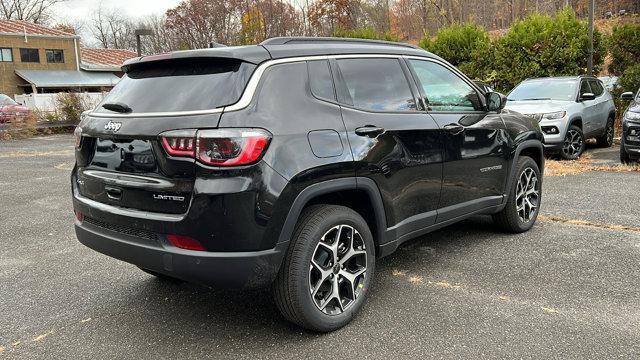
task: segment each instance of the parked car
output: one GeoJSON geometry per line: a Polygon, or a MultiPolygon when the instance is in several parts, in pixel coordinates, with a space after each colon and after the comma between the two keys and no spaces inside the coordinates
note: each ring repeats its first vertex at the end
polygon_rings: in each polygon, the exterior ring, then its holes
{"type": "Polygon", "coordinates": [[[633,92],[626,92],[622,94],[621,98],[632,102],[625,111],[622,118],[622,130],[620,152],[620,159],[622,163],[627,163],[640,160],[640,89],[634,97],[633,92]]]}
{"type": "Polygon", "coordinates": [[[275,38],[254,46],[194,50],[130,60],[122,67],[126,74],[98,108],[85,116],[76,131],[76,161],[71,180],[76,233],[80,242],[93,249],[135,265],[150,274],[216,286],[241,288],[272,286],[276,304],[287,320],[316,331],[332,331],[348,323],[363,305],[374,278],[377,259],[393,253],[402,242],[477,214],[490,214],[505,231],[524,232],[534,225],[540,204],[544,162],[541,127],[531,117],[501,111],[507,98],[497,93],[481,94],[469,78],[440,58],[414,46],[372,41],[324,38],[275,38]]]}
{"type": "Polygon", "coordinates": [[[549,153],[559,153],[563,159],[571,160],[576,159],[583,153],[585,146],[585,139],[595,137],[599,146],[608,147],[613,146],[615,111],[616,111],[613,99],[600,80],[587,76],[540,78],[524,80],[509,93],[506,109],[529,115],[538,121],[544,134],[545,150],[549,153]]]}
{"type": "Polygon", "coordinates": [[[31,111],[30,109],[26,107],[21,105],[8,96],[0,93],[0,123],[8,123],[20,120],[30,115],[31,111]]]}
{"type": "Polygon", "coordinates": [[[607,90],[607,91],[612,92],[620,88],[619,79],[619,77],[615,76],[601,76],[597,78],[604,84],[604,85],[607,90]]]}

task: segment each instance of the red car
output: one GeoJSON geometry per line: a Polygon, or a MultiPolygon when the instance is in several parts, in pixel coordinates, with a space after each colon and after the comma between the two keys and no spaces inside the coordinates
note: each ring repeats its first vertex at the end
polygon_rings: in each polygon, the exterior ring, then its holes
{"type": "Polygon", "coordinates": [[[30,115],[31,111],[30,109],[24,106],[19,104],[7,95],[0,94],[0,123],[8,123],[17,120],[23,119],[30,115]]]}

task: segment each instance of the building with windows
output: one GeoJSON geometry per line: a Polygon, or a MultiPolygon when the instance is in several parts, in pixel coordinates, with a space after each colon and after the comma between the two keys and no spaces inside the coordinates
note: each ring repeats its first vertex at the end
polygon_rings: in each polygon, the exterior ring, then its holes
{"type": "Polygon", "coordinates": [[[78,36],[24,21],[8,20],[0,20],[0,92],[13,97],[20,94],[53,93],[69,91],[96,92],[109,91],[119,80],[119,66],[125,58],[135,57],[135,53],[122,50],[107,49],[105,53],[120,54],[105,57],[110,61],[119,63],[108,63],[111,67],[95,62],[89,54],[86,63],[82,59],[82,55],[87,52],[80,45],[80,37],[78,36]]]}

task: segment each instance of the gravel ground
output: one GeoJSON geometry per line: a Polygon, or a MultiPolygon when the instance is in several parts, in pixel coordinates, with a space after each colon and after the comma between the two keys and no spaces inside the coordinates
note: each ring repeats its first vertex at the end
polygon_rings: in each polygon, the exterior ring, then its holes
{"type": "MultiPolygon", "coordinates": [[[[72,137],[66,135],[0,143],[0,358],[55,359],[59,358],[96,359],[218,358],[281,359],[356,357],[376,359],[443,358],[640,358],[640,233],[547,221],[540,222],[528,233],[513,236],[497,232],[486,217],[475,218],[406,243],[397,253],[379,261],[374,287],[362,312],[349,326],[330,334],[311,334],[283,321],[267,292],[224,292],[187,284],[161,282],[132,266],[91,251],[77,242],[73,233],[69,183],[69,173],[73,164],[72,137]]],[[[566,177],[545,177],[543,214],[606,224],[637,226],[638,202],[626,199],[640,190],[637,173],[590,172],[566,177]]],[[[612,158],[617,149],[600,150],[612,158]]]]}

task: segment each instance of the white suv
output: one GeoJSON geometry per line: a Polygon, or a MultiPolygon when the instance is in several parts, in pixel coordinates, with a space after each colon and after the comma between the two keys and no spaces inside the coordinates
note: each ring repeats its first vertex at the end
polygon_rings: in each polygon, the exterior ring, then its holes
{"type": "Polygon", "coordinates": [[[572,160],[578,158],[584,150],[586,138],[596,137],[599,146],[608,147],[613,145],[615,111],[613,98],[601,81],[594,77],[584,76],[576,77],[562,77],[527,79],[515,87],[509,94],[506,109],[531,116],[538,120],[544,135],[546,152],[558,152],[563,159],[572,160]]]}

